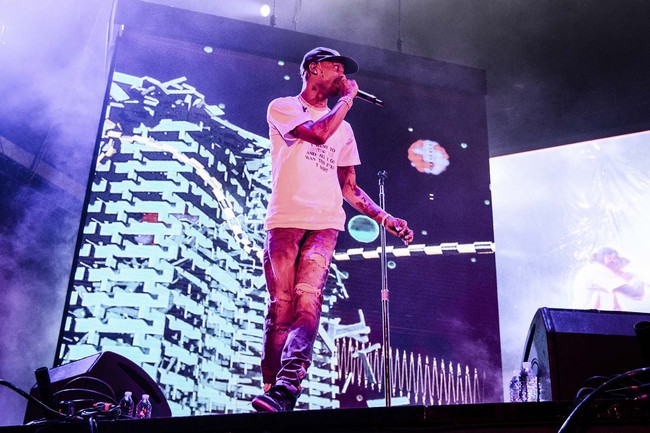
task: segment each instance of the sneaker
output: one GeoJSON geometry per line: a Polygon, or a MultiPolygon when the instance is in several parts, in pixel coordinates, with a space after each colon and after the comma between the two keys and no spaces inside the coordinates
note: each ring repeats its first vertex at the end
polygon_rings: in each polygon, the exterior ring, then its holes
{"type": "Polygon", "coordinates": [[[252,405],[257,412],[276,412],[291,411],[294,409],[296,401],[296,397],[284,387],[279,385],[277,385],[272,387],[265,393],[254,398],[252,402],[252,405]]]}

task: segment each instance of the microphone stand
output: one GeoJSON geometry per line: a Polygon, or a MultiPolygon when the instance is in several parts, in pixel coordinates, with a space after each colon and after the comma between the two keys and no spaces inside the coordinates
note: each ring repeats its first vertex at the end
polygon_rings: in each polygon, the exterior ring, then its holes
{"type": "MultiPolygon", "coordinates": [[[[384,225],[380,229],[381,250],[380,254],[381,260],[381,269],[382,285],[381,292],[382,314],[383,344],[384,376],[384,390],[386,407],[391,407],[391,365],[390,356],[391,352],[390,339],[389,316],[389,293],[387,281],[387,267],[386,244],[386,230],[384,225]]],[[[387,177],[387,172],[383,170],[378,173],[379,183],[379,206],[385,210],[385,197],[384,184],[387,177]]]]}

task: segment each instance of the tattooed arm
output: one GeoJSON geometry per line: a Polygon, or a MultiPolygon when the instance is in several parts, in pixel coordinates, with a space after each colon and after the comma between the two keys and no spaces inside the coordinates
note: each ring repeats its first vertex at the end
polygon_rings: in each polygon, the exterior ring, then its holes
{"type": "Polygon", "coordinates": [[[346,167],[338,167],[338,176],[344,198],[350,205],[363,214],[379,223],[384,225],[388,232],[400,238],[407,246],[413,239],[413,232],[408,226],[407,221],[394,217],[383,210],[356,184],[356,173],[353,166],[346,167]]]}

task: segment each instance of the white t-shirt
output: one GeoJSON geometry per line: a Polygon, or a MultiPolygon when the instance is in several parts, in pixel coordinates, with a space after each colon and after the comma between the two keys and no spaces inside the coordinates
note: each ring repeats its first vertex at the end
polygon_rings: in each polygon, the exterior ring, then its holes
{"type": "Polygon", "coordinates": [[[319,119],[329,111],[327,107],[319,109],[304,103],[297,97],[286,97],[276,99],[269,104],[267,115],[271,148],[272,190],[265,221],[265,230],[281,227],[300,228],[310,230],[317,230],[329,228],[344,230],[345,218],[341,188],[338,180],[337,167],[358,165],[360,161],[356,142],[351,126],[345,120],[324,145],[317,145],[301,140],[291,135],[292,130],[306,121],[319,119]]]}
{"type": "Polygon", "coordinates": [[[625,280],[617,275],[604,265],[597,263],[590,263],[581,269],[577,274],[574,287],[573,307],[581,309],[621,310],[621,305],[616,293],[614,290],[626,284],[625,280]]]}

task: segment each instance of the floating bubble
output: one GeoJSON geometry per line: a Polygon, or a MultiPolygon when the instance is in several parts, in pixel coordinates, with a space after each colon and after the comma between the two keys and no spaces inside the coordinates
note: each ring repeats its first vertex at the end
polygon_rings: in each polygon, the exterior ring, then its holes
{"type": "Polygon", "coordinates": [[[443,147],[437,142],[429,140],[418,140],[411,144],[408,150],[408,158],[412,166],[422,173],[437,175],[446,170],[450,163],[448,155],[443,147]]]}
{"type": "Polygon", "coordinates": [[[375,241],[379,235],[379,226],[375,221],[364,215],[356,215],[349,220],[348,225],[348,231],[353,238],[358,241],[364,243],[369,243],[375,241]]]}

